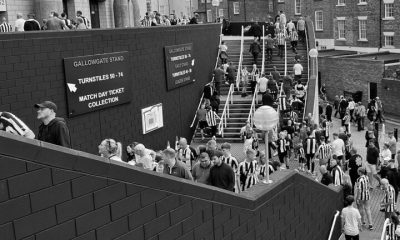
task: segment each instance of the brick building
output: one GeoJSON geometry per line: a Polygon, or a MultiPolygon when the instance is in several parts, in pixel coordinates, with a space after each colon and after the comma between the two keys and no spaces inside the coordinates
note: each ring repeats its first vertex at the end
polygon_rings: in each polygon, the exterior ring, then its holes
{"type": "Polygon", "coordinates": [[[399,27],[400,21],[400,2],[392,0],[382,0],[378,1],[374,0],[359,0],[355,1],[345,0],[336,0],[334,8],[334,16],[333,20],[334,24],[334,33],[335,45],[337,49],[348,49],[350,48],[362,51],[368,51],[368,49],[375,51],[379,48],[387,49],[392,51],[396,48],[400,48],[399,39],[400,31],[399,27]]]}

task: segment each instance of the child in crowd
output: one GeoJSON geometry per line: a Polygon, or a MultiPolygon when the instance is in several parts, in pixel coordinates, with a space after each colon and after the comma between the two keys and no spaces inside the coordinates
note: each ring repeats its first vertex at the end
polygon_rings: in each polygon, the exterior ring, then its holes
{"type": "Polygon", "coordinates": [[[246,159],[239,164],[239,177],[241,186],[241,190],[244,191],[248,189],[254,185],[258,182],[258,177],[257,179],[256,172],[258,163],[255,159],[255,152],[254,150],[249,148],[246,152],[246,159]]]}

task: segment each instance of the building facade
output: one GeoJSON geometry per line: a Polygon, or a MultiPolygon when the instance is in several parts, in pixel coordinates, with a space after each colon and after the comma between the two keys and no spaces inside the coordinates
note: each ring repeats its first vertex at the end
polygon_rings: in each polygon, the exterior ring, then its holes
{"type": "Polygon", "coordinates": [[[139,0],[139,6],[141,18],[145,15],[146,12],[150,12],[157,11],[162,15],[166,15],[175,14],[179,18],[188,17],[192,17],[193,13],[197,8],[198,4],[198,0],[139,0]]]}

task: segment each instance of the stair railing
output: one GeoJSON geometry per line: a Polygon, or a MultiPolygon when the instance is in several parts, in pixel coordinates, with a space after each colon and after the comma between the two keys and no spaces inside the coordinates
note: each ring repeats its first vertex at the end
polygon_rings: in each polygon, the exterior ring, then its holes
{"type": "Polygon", "coordinates": [[[243,54],[244,36],[244,26],[242,26],[241,30],[241,34],[240,51],[240,55],[238,65],[236,81],[236,86],[239,92],[240,90],[241,73],[242,69],[243,54]]]}
{"type": "Polygon", "coordinates": [[[224,135],[224,131],[227,126],[227,118],[228,120],[230,116],[229,105],[232,104],[233,104],[233,100],[234,84],[231,84],[229,90],[224,107],[220,120],[218,127],[219,131],[219,135],[221,135],[223,139],[224,135]]]}
{"type": "Polygon", "coordinates": [[[284,76],[287,76],[287,63],[288,65],[287,60],[287,47],[286,40],[285,38],[284,51],[284,57],[285,55],[284,59],[285,63],[284,68],[284,76]]]}
{"type": "Polygon", "coordinates": [[[381,237],[380,239],[382,240],[386,240],[386,231],[387,229],[390,225],[390,219],[388,218],[386,218],[386,221],[385,219],[383,227],[381,237]]]}
{"type": "MultiPolygon", "coordinates": [[[[222,30],[222,25],[221,23],[220,36],[218,48],[218,52],[214,69],[216,69],[217,68],[220,54],[220,47],[222,40],[222,35],[223,37],[222,30]]],[[[193,127],[196,121],[197,116],[197,112],[200,108],[201,104],[203,103],[204,97],[204,92],[201,97],[197,108],[196,111],[195,115],[190,126],[190,128],[194,128],[193,127]]],[[[211,81],[212,82],[214,82],[214,75],[211,81]]]]}
{"type": "Polygon", "coordinates": [[[247,120],[247,121],[251,122],[250,123],[252,127],[254,123],[254,114],[256,110],[256,105],[258,102],[258,93],[259,89],[258,85],[256,85],[252,101],[249,113],[247,120]]]}
{"type": "Polygon", "coordinates": [[[333,221],[331,227],[329,235],[328,240],[331,240],[334,228],[335,228],[336,222],[339,215],[339,211],[335,211],[337,212],[335,213],[333,221]]]}
{"type": "Polygon", "coordinates": [[[263,25],[263,31],[262,46],[263,46],[262,51],[263,52],[262,57],[262,61],[261,74],[264,74],[265,72],[265,25],[263,25]]]}

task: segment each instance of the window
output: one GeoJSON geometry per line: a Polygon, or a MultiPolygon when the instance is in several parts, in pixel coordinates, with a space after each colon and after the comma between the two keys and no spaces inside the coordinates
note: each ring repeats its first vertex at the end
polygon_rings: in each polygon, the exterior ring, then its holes
{"type": "Polygon", "coordinates": [[[207,22],[212,22],[212,10],[207,10],[207,22]]]}
{"type": "Polygon", "coordinates": [[[301,0],[295,0],[295,15],[301,15],[301,0]]]}
{"type": "Polygon", "coordinates": [[[337,21],[338,25],[338,39],[345,39],[345,20],[339,20],[337,21]]]}
{"type": "Polygon", "coordinates": [[[146,0],[146,10],[147,12],[151,12],[151,0],[146,0]]]}
{"type": "Polygon", "coordinates": [[[338,2],[337,6],[344,6],[345,4],[345,0],[338,0],[338,2]]]}
{"type": "Polygon", "coordinates": [[[394,32],[386,32],[382,33],[384,34],[384,47],[393,47],[394,43],[394,32]]]}
{"type": "Polygon", "coordinates": [[[208,0],[205,2],[210,3],[211,3],[211,0],[208,0]]]}
{"type": "Polygon", "coordinates": [[[360,19],[359,17],[359,40],[367,40],[367,35],[366,37],[367,30],[366,28],[367,24],[367,20],[365,19],[360,19]]]}
{"type": "Polygon", "coordinates": [[[315,11],[315,30],[318,31],[322,31],[323,29],[323,11],[315,11]]]}
{"type": "Polygon", "coordinates": [[[358,3],[358,5],[366,5],[367,4],[367,0],[359,0],[358,3]]]}
{"type": "Polygon", "coordinates": [[[219,9],[218,12],[219,17],[223,17],[224,15],[224,9],[219,9]]]}
{"type": "Polygon", "coordinates": [[[240,8],[239,2],[233,2],[233,11],[235,15],[241,14],[240,13],[240,11],[239,6],[240,8]]]}
{"type": "Polygon", "coordinates": [[[268,8],[269,6],[269,12],[273,12],[273,0],[269,0],[268,4],[269,4],[268,8]]]}
{"type": "Polygon", "coordinates": [[[385,8],[385,18],[393,18],[393,3],[387,3],[389,4],[384,4],[385,8]]]}

